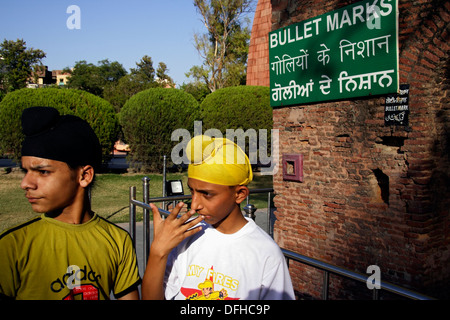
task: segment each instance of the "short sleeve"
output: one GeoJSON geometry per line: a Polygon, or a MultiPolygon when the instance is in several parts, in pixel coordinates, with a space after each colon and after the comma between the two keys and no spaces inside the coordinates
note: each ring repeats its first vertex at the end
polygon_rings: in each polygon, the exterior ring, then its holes
{"type": "Polygon", "coordinates": [[[16,293],[20,285],[20,280],[19,273],[16,267],[17,263],[16,262],[17,258],[16,256],[17,250],[14,241],[7,235],[5,236],[0,236],[0,297],[14,298],[16,297],[16,293]]]}
{"type": "Polygon", "coordinates": [[[261,300],[294,300],[295,298],[294,294],[291,280],[288,268],[283,258],[272,267],[268,270],[264,276],[261,293],[261,300]]]}
{"type": "Polygon", "coordinates": [[[181,286],[180,279],[177,272],[177,264],[176,266],[178,248],[175,248],[170,252],[166,266],[164,281],[164,286],[165,298],[168,300],[172,300],[179,293],[181,286]]]}
{"type": "Polygon", "coordinates": [[[123,250],[121,258],[118,266],[117,273],[114,286],[114,294],[115,298],[120,298],[133,291],[140,285],[141,279],[139,273],[136,254],[131,239],[131,238],[128,234],[125,238],[123,250]]]}

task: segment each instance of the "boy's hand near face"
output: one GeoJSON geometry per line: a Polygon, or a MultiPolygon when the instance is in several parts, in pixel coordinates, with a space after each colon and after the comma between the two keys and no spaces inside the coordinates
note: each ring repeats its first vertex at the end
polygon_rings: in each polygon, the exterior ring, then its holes
{"type": "Polygon", "coordinates": [[[152,252],[159,256],[167,256],[171,251],[174,248],[185,239],[193,235],[201,230],[201,227],[192,228],[198,223],[203,220],[203,216],[199,215],[199,216],[187,222],[195,213],[195,210],[190,210],[179,218],[178,217],[180,211],[184,205],[184,203],[180,202],[174,208],[169,216],[164,221],[161,217],[157,207],[153,204],[150,204],[153,213],[154,233],[154,238],[151,247],[152,252]]]}
{"type": "Polygon", "coordinates": [[[187,222],[195,212],[195,210],[191,210],[179,218],[178,215],[184,204],[180,201],[170,214],[164,221],[161,217],[158,209],[155,205],[150,204],[153,213],[154,233],[154,239],[151,246],[147,267],[143,278],[142,295],[142,299],[157,300],[164,300],[163,284],[164,278],[164,273],[169,253],[180,243],[185,239],[199,232],[202,228],[200,227],[192,228],[197,224],[204,219],[201,215],[191,221],[187,222]]]}

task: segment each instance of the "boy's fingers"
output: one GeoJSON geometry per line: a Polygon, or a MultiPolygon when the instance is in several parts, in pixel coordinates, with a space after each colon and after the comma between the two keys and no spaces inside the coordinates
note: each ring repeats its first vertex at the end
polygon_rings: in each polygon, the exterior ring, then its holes
{"type": "Polygon", "coordinates": [[[191,236],[202,230],[202,226],[199,226],[188,230],[184,233],[185,237],[186,238],[191,236]]]}
{"type": "MultiPolygon", "coordinates": [[[[195,210],[191,210],[183,215],[179,216],[179,213],[183,207],[185,203],[179,202],[174,208],[171,212],[166,218],[165,221],[170,223],[174,226],[178,226],[180,231],[183,232],[185,237],[187,237],[196,233],[202,229],[202,226],[194,227],[204,219],[204,217],[200,215],[196,217],[191,217],[195,214],[195,210]]],[[[151,208],[153,213],[153,218],[155,229],[159,230],[159,226],[163,220],[160,214],[159,210],[154,204],[150,203],[151,208]]]]}
{"type": "Polygon", "coordinates": [[[180,211],[184,205],[184,203],[183,202],[179,202],[174,208],[171,212],[171,214],[165,219],[168,220],[173,220],[177,219],[178,215],[180,211]]]}
{"type": "Polygon", "coordinates": [[[194,212],[189,212],[182,217],[186,216],[186,221],[183,223],[187,231],[188,230],[192,228],[199,223],[204,219],[204,216],[199,215],[199,216],[192,218],[191,218],[193,213],[196,213],[194,212]],[[192,220],[189,220],[190,219],[192,220]]]}
{"type": "Polygon", "coordinates": [[[154,223],[159,223],[162,219],[159,212],[158,208],[152,203],[149,204],[152,210],[153,214],[153,219],[154,223]]]}

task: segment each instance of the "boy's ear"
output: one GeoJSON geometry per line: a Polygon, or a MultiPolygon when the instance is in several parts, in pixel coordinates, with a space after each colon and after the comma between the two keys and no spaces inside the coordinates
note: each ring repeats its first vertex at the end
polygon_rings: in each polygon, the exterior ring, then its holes
{"type": "Polygon", "coordinates": [[[240,186],[236,186],[235,192],[236,196],[236,203],[239,204],[246,199],[249,194],[249,190],[246,186],[238,185],[240,186]]]}
{"type": "Polygon", "coordinates": [[[94,178],[94,168],[90,165],[85,165],[87,166],[80,167],[80,181],[79,179],[80,185],[84,188],[85,188],[90,185],[94,178]]]}

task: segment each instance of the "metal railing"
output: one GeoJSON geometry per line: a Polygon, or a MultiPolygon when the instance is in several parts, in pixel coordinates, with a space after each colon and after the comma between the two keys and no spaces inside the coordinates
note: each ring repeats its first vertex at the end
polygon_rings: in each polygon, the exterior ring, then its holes
{"type": "MultiPolygon", "coordinates": [[[[136,186],[130,187],[129,200],[129,230],[134,246],[136,237],[136,211],[137,207],[143,208],[143,237],[144,271],[148,258],[151,240],[150,233],[150,213],[151,209],[149,203],[157,203],[162,202],[164,207],[167,202],[167,204],[174,203],[178,201],[192,199],[191,195],[165,196],[161,197],[149,198],[149,185],[150,179],[147,177],[142,178],[143,184],[143,201],[136,200],[136,186]]],[[[315,268],[323,271],[322,290],[322,299],[327,300],[329,295],[329,275],[333,274],[344,278],[351,279],[366,284],[368,279],[367,275],[354,272],[295,252],[281,248],[289,267],[289,261],[292,260],[315,268]]],[[[420,300],[433,300],[433,298],[384,281],[380,281],[380,289],[373,289],[373,300],[379,299],[379,291],[384,290],[409,299],[420,300]]],[[[268,193],[267,208],[267,214],[268,232],[272,237],[271,210],[271,194],[274,192],[272,188],[256,189],[250,190],[250,194],[261,193],[268,193]]],[[[249,203],[249,197],[247,197],[247,205],[244,209],[246,216],[254,219],[256,208],[249,203]]],[[[160,213],[166,216],[171,212],[164,209],[159,208],[160,213]]]]}
{"type": "MultiPolygon", "coordinates": [[[[358,273],[317,260],[285,249],[281,249],[289,265],[289,261],[292,260],[315,268],[323,271],[322,290],[322,300],[328,300],[329,288],[329,275],[332,274],[345,278],[354,280],[362,283],[367,284],[368,276],[363,274],[358,273]]],[[[384,281],[380,281],[380,289],[374,288],[372,296],[374,300],[378,300],[380,291],[384,290],[409,299],[418,300],[433,300],[433,298],[384,281]]]]}

